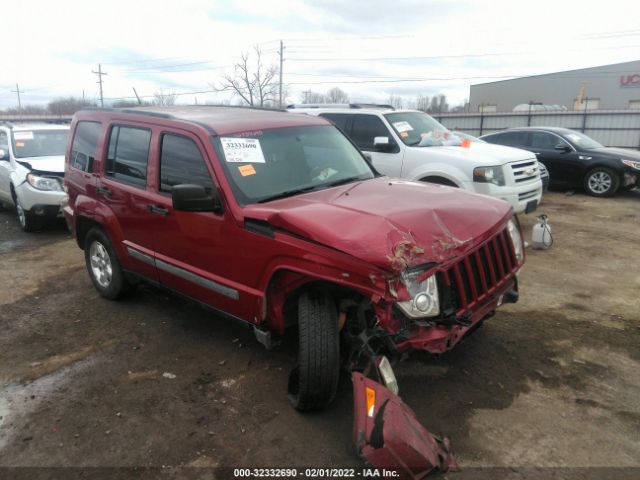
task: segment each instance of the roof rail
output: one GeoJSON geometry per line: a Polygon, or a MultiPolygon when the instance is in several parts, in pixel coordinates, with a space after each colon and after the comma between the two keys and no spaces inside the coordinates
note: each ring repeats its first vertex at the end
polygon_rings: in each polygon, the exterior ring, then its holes
{"type": "Polygon", "coordinates": [[[385,109],[396,110],[392,105],[386,104],[360,103],[335,104],[327,103],[315,103],[313,104],[291,104],[286,107],[288,109],[310,109],[325,108],[329,108],[360,109],[367,108],[376,109],[385,109]]]}

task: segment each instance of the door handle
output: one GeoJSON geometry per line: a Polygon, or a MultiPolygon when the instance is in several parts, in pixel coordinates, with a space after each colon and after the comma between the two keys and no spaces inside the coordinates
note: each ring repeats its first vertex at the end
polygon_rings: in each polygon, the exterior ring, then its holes
{"type": "Polygon", "coordinates": [[[97,193],[98,193],[105,196],[110,197],[113,195],[113,192],[110,190],[106,188],[102,187],[97,187],[97,193]]]}
{"type": "Polygon", "coordinates": [[[157,214],[164,216],[166,216],[169,214],[169,210],[165,208],[152,204],[148,204],[147,206],[148,210],[152,213],[157,214]]]}
{"type": "Polygon", "coordinates": [[[538,156],[536,155],[540,155],[540,152],[534,152],[533,151],[534,155],[538,156]]]}

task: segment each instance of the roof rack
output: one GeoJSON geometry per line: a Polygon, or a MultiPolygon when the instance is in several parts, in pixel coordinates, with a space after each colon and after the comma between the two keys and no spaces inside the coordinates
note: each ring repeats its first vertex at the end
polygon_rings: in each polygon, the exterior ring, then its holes
{"type": "Polygon", "coordinates": [[[288,109],[305,109],[328,108],[360,109],[366,108],[377,109],[383,109],[396,110],[392,105],[386,104],[360,103],[337,104],[333,104],[327,103],[323,104],[314,103],[316,104],[291,104],[286,107],[288,109]]]}

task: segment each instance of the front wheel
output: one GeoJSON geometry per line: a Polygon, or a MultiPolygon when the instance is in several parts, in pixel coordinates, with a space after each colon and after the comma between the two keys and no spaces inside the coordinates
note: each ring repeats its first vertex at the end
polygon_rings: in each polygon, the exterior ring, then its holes
{"type": "Polygon", "coordinates": [[[85,240],[85,247],[84,249],[86,266],[91,279],[97,291],[105,298],[113,300],[120,297],[129,290],[129,285],[121,267],[112,245],[109,239],[103,230],[99,228],[93,228],[88,233],[85,240]]]}
{"type": "Polygon", "coordinates": [[[301,294],[298,303],[298,318],[299,340],[298,366],[290,373],[288,395],[290,401],[295,408],[302,411],[313,410],[326,408],[334,398],[337,390],[339,375],[339,333],[337,309],[335,303],[329,294],[323,291],[311,291],[301,294]]]}
{"type": "Polygon", "coordinates": [[[33,232],[41,230],[43,226],[44,221],[42,217],[38,217],[32,212],[23,208],[20,201],[16,195],[15,202],[15,206],[16,214],[21,227],[24,232],[33,232]]]}
{"type": "Polygon", "coordinates": [[[593,196],[600,197],[609,197],[614,195],[618,190],[620,182],[619,176],[613,170],[603,167],[597,167],[590,171],[586,176],[584,182],[584,187],[587,193],[593,196]]]}

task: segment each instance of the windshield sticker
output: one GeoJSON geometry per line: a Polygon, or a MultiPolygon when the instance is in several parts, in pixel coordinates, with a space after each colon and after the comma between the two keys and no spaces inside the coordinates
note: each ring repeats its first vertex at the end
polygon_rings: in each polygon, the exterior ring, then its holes
{"type": "Polygon", "coordinates": [[[243,162],[250,163],[265,163],[264,155],[258,139],[241,138],[221,137],[221,141],[223,149],[227,162],[232,163],[239,163],[243,162]]]}
{"type": "Polygon", "coordinates": [[[399,121],[401,122],[397,122],[393,123],[393,125],[398,132],[403,133],[401,132],[406,132],[414,130],[412,126],[406,121],[399,121]]]}
{"type": "Polygon", "coordinates": [[[243,177],[246,176],[255,175],[256,171],[253,165],[249,164],[251,165],[243,165],[238,167],[238,169],[240,173],[243,177]]]}
{"type": "Polygon", "coordinates": [[[16,142],[16,144],[15,144],[17,148],[21,148],[25,146],[25,143],[23,142],[16,142]]]}
{"type": "Polygon", "coordinates": [[[404,132],[400,132],[400,136],[403,138],[407,138],[409,137],[409,133],[405,131],[404,132]]]}
{"type": "Polygon", "coordinates": [[[15,132],[14,133],[14,139],[17,140],[31,140],[35,137],[32,131],[17,131],[15,132]]]}

